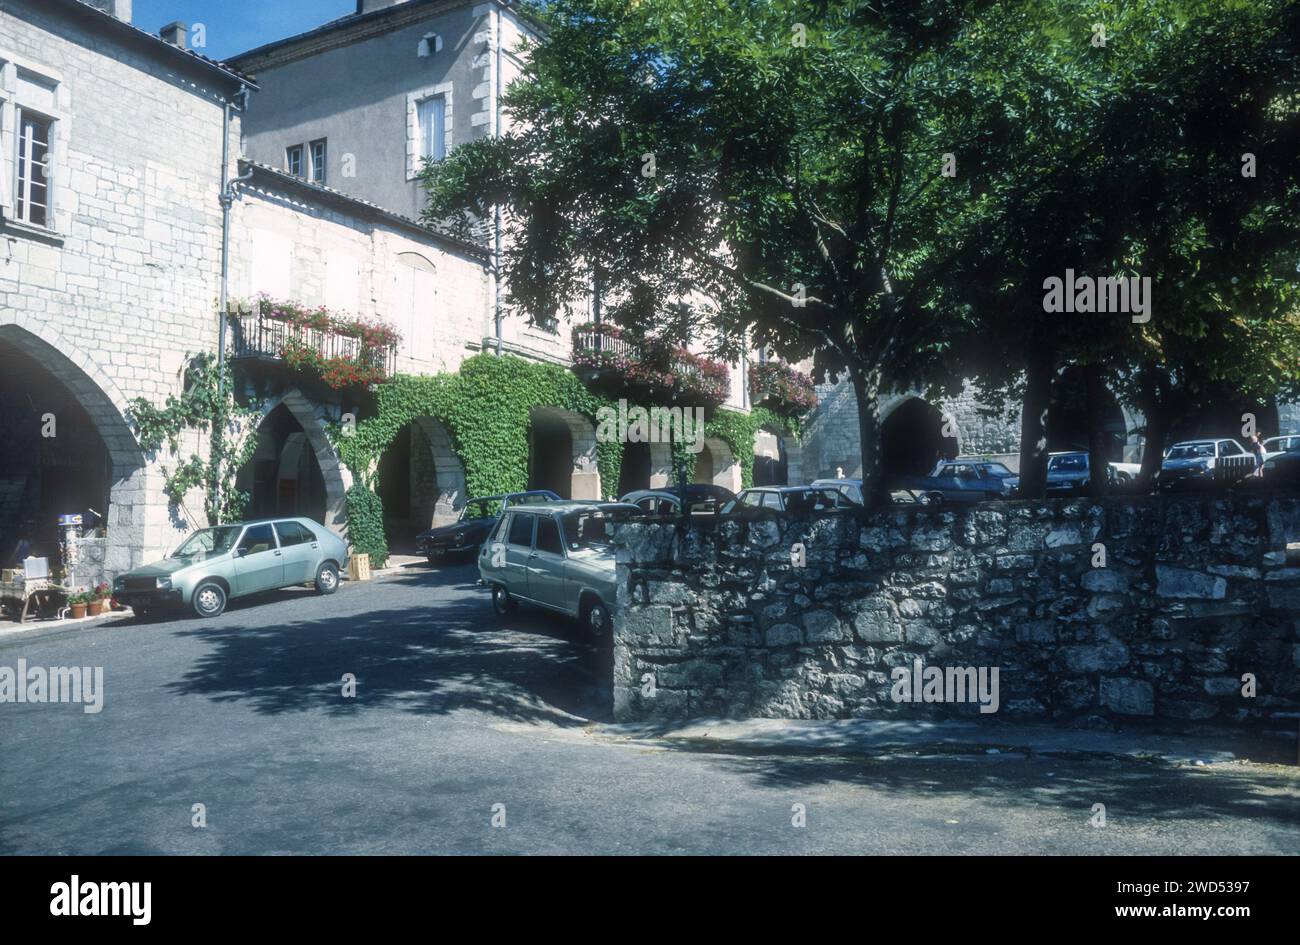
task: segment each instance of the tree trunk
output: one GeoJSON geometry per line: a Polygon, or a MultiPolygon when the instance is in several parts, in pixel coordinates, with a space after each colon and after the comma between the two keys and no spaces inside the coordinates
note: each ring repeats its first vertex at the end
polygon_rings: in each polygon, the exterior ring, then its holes
{"type": "Polygon", "coordinates": [[[879,413],[879,398],[881,387],[881,376],[877,369],[864,370],[851,368],[850,373],[857,401],[860,439],[862,491],[865,504],[878,505],[889,503],[889,493],[883,480],[881,462],[881,427],[879,413]]]}
{"type": "Polygon", "coordinates": [[[1026,365],[1026,387],[1022,410],[1019,494],[1021,498],[1040,499],[1044,497],[1046,488],[1047,458],[1046,424],[1055,367],[1053,354],[1047,347],[1035,346],[1030,349],[1026,365]]]}
{"type": "Polygon", "coordinates": [[[1085,385],[1086,391],[1089,444],[1089,496],[1095,499],[1104,497],[1109,491],[1107,444],[1107,435],[1104,429],[1106,388],[1101,365],[1090,364],[1085,366],[1085,385]]]}
{"type": "Polygon", "coordinates": [[[1139,405],[1144,414],[1145,422],[1142,463],[1137,479],[1137,489],[1143,493],[1151,491],[1155,474],[1160,468],[1163,456],[1163,446],[1171,424],[1170,410],[1161,394],[1161,388],[1154,368],[1148,368],[1144,373],[1139,396],[1139,405]]]}

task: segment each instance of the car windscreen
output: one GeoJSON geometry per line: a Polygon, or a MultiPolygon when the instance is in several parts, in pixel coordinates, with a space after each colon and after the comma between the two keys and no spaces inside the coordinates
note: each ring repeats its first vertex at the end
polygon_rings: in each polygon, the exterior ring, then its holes
{"type": "Polygon", "coordinates": [[[490,518],[494,519],[500,514],[502,507],[502,500],[472,500],[463,508],[460,516],[461,520],[469,520],[490,518]]]}
{"type": "Polygon", "coordinates": [[[572,550],[594,547],[605,548],[610,544],[607,519],[602,513],[587,511],[576,511],[564,515],[561,521],[566,544],[572,550]]]}
{"type": "Polygon", "coordinates": [[[541,494],[532,494],[530,495],[521,495],[512,499],[512,504],[519,505],[542,504],[554,501],[549,495],[541,494]]]}
{"type": "Polygon", "coordinates": [[[1215,454],[1215,448],[1213,444],[1189,444],[1171,448],[1166,458],[1171,459],[1213,458],[1215,454]]]}
{"type": "Polygon", "coordinates": [[[831,510],[846,504],[838,491],[829,489],[810,489],[785,493],[785,505],[787,511],[797,513],[824,511],[831,510]]]}
{"type": "Polygon", "coordinates": [[[229,551],[241,532],[241,526],[230,525],[203,529],[193,534],[174,552],[173,557],[182,558],[190,558],[200,560],[207,557],[223,554],[229,551]]]}
{"type": "Polygon", "coordinates": [[[1071,455],[1069,456],[1062,456],[1053,458],[1050,462],[1049,467],[1049,471],[1084,471],[1087,467],[1087,463],[1086,456],[1080,455],[1071,455]]]}
{"type": "Polygon", "coordinates": [[[1016,475],[1007,467],[1000,463],[987,463],[980,467],[986,474],[993,477],[1002,478],[1012,477],[1016,475]]]}

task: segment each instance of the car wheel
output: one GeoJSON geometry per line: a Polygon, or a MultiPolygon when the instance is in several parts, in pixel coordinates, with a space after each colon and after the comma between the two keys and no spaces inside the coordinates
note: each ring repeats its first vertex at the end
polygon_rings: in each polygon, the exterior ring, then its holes
{"type": "Polygon", "coordinates": [[[517,603],[502,584],[493,584],[492,589],[492,603],[494,611],[499,617],[504,617],[514,612],[517,608],[517,603]]]}
{"type": "Polygon", "coordinates": [[[604,639],[611,634],[612,622],[609,612],[604,603],[598,600],[593,600],[588,606],[583,617],[583,625],[592,636],[598,639],[604,639]]]}
{"type": "Polygon", "coordinates": [[[944,502],[943,494],[938,492],[931,492],[926,495],[926,504],[933,506],[941,506],[944,502]]]}
{"type": "Polygon", "coordinates": [[[214,581],[206,581],[199,585],[195,590],[192,597],[192,608],[198,616],[206,618],[219,616],[225,609],[227,601],[227,595],[220,585],[214,581]]]}
{"type": "Polygon", "coordinates": [[[147,620],[150,616],[152,612],[150,607],[143,605],[132,605],[132,609],[134,617],[139,620],[147,620]]]}
{"type": "Polygon", "coordinates": [[[339,587],[339,575],[336,567],[328,562],[321,564],[316,573],[314,585],[317,592],[323,595],[333,594],[339,587]]]}
{"type": "Polygon", "coordinates": [[[437,565],[440,561],[440,557],[436,555],[432,554],[426,555],[426,559],[429,565],[437,565]]]}

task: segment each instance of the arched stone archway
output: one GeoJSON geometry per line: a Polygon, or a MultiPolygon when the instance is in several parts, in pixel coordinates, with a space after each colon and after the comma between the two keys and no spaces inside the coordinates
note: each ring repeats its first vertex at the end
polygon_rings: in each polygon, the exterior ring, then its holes
{"type": "Polygon", "coordinates": [[[599,500],[602,496],[596,449],[597,444],[595,427],[590,419],[578,413],[555,407],[538,407],[531,410],[529,428],[529,488],[550,489],[565,498],[584,500],[599,500]]]}
{"type": "Polygon", "coordinates": [[[454,449],[450,436],[442,424],[430,417],[420,417],[415,420],[427,444],[434,472],[434,493],[429,501],[430,511],[430,524],[435,527],[455,521],[460,510],[468,499],[464,464],[454,449]]]}
{"type": "Polygon", "coordinates": [[[697,456],[694,479],[695,483],[720,485],[736,493],[742,488],[741,469],[730,448],[722,439],[707,437],[704,441],[704,447],[697,456]]]}
{"type": "MultiPolygon", "coordinates": [[[[4,369],[12,380],[18,371],[26,371],[31,393],[40,395],[40,386],[55,403],[61,400],[72,405],[102,443],[105,468],[72,473],[98,478],[99,503],[108,507],[95,509],[104,515],[106,539],[104,569],[110,576],[163,554],[176,534],[169,517],[160,474],[149,464],[125,418],[127,399],[92,358],[47,326],[19,313],[7,312],[0,316],[0,346],[12,363],[4,369]]],[[[36,503],[26,514],[39,529],[53,533],[54,523],[43,521],[55,510],[42,508],[39,495],[33,499],[16,496],[20,507],[29,500],[36,503]]],[[[76,425],[64,423],[64,436],[75,436],[76,425]]],[[[38,432],[43,425],[40,415],[31,418],[38,432]]],[[[14,493],[21,491],[12,481],[4,487],[14,493]]],[[[57,409],[53,411],[57,441],[58,422],[57,409]]],[[[87,509],[59,509],[64,512],[83,512],[87,509]]],[[[12,455],[16,445],[6,444],[6,450],[12,455]]]]}
{"type": "Polygon", "coordinates": [[[881,410],[881,470],[886,482],[905,476],[922,476],[930,472],[939,458],[952,459],[961,453],[961,432],[954,417],[914,393],[893,396],[883,404],[881,410]]]}
{"type": "Polygon", "coordinates": [[[295,388],[286,391],[266,404],[258,421],[259,428],[278,407],[283,406],[299,424],[304,438],[319,468],[324,486],[324,525],[342,535],[347,519],[346,494],[352,483],[351,475],[336,453],[325,431],[325,424],[330,415],[327,406],[313,403],[299,390],[295,388]]]}

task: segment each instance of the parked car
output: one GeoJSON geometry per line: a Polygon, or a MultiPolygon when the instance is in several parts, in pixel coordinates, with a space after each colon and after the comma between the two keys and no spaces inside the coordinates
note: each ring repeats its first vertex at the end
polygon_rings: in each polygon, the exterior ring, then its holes
{"type": "Polygon", "coordinates": [[[924,477],[907,477],[900,482],[901,487],[928,504],[971,503],[1013,497],[1018,488],[1019,478],[1000,462],[981,460],[966,461],[958,460],[942,463],[933,475],[924,477]]]}
{"type": "Polygon", "coordinates": [[[1269,459],[1300,447],[1300,434],[1285,435],[1268,438],[1263,441],[1265,453],[1264,457],[1265,461],[1269,459]]]}
{"type": "Polygon", "coordinates": [[[116,577],[112,595],[142,618],[162,608],[189,606],[201,618],[221,615],[230,599],[290,586],[312,584],[320,594],[332,594],[338,587],[340,570],[347,557],[347,543],[320,524],[304,517],[234,523],[202,529],[190,535],[176,550],[162,560],[129,571],[116,577]]]}
{"type": "Polygon", "coordinates": [[[1292,443],[1286,451],[1273,453],[1264,463],[1263,472],[1263,480],[1271,486],[1292,488],[1300,487],[1300,437],[1291,437],[1292,443]]]}
{"type": "Polygon", "coordinates": [[[1234,439],[1202,439],[1175,443],[1166,452],[1156,479],[1156,487],[1164,492],[1179,487],[1202,485],[1220,479],[1240,478],[1254,470],[1253,457],[1234,439]]]}
{"type": "MultiPolygon", "coordinates": [[[[681,509],[682,491],[679,486],[667,486],[660,489],[635,490],[623,496],[619,501],[636,505],[648,514],[675,514],[681,509]]],[[[734,493],[724,487],[711,484],[691,484],[686,486],[686,499],[692,514],[716,513],[722,505],[734,498],[734,493]]]]}
{"type": "Polygon", "coordinates": [[[478,562],[481,581],[491,589],[493,608],[500,617],[512,612],[520,601],[533,604],[577,618],[592,635],[603,638],[611,633],[611,615],[615,599],[615,560],[607,525],[627,505],[563,501],[551,503],[514,506],[506,511],[479,553],[478,562]]]}
{"type": "Polygon", "coordinates": [[[455,523],[425,530],[416,536],[417,549],[432,564],[445,557],[472,554],[476,554],[504,510],[514,505],[558,501],[562,498],[550,490],[532,490],[524,492],[474,498],[469,500],[461,510],[455,523]]]}
{"type": "Polygon", "coordinates": [[[819,512],[857,506],[838,490],[833,488],[806,486],[786,486],[782,487],[756,487],[742,490],[736,497],[721,508],[718,515],[745,515],[765,512],[771,514],[819,512]]]}
{"type": "Polygon", "coordinates": [[[815,488],[828,488],[837,490],[851,503],[860,506],[864,504],[861,479],[849,479],[834,478],[815,480],[811,485],[815,488]]]}
{"type": "Polygon", "coordinates": [[[634,505],[642,514],[659,515],[675,515],[679,513],[681,506],[681,500],[677,494],[659,490],[638,490],[621,497],[620,502],[634,505]]]}

